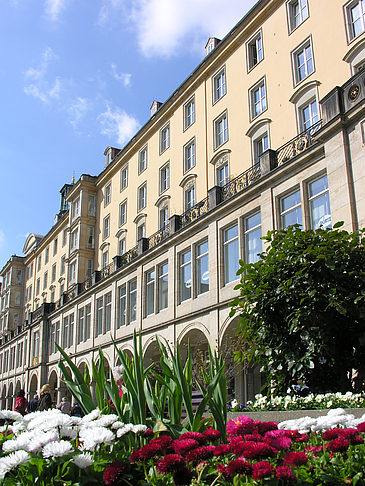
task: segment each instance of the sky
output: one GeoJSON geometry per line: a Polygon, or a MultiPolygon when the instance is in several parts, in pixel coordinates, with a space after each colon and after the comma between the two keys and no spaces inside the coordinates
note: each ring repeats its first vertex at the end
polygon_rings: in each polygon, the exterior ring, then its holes
{"type": "Polygon", "coordinates": [[[13,254],[21,255],[28,233],[46,234],[53,225],[55,215],[59,210],[61,187],[84,174],[98,175],[104,168],[104,149],[110,145],[121,149],[148,120],[153,99],[164,102],[205,57],[205,43],[211,35],[222,39],[258,0],[122,0],[0,0],[0,270],[13,254]]]}

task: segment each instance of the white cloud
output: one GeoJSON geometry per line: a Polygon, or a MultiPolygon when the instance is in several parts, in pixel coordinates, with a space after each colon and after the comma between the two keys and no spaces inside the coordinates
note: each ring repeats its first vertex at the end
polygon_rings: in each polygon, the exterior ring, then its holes
{"type": "Polygon", "coordinates": [[[113,76],[115,80],[119,81],[126,87],[127,87],[131,86],[131,82],[132,74],[126,73],[118,73],[117,71],[117,67],[115,64],[111,64],[112,76],[113,76]]]}
{"type": "Polygon", "coordinates": [[[67,0],[45,0],[45,14],[48,19],[52,21],[57,21],[60,14],[65,7],[67,0]]]}
{"type": "Polygon", "coordinates": [[[70,117],[70,121],[71,125],[75,128],[77,127],[81,119],[85,116],[89,109],[89,103],[87,99],[85,98],[79,97],[72,103],[71,103],[67,110],[70,117]]]}
{"type": "MultiPolygon", "coordinates": [[[[224,2],[220,0],[131,0],[130,9],[125,16],[133,25],[133,30],[136,34],[140,49],[146,57],[169,57],[177,54],[182,47],[186,51],[186,47],[203,52],[206,40],[212,36],[220,38],[224,37],[229,31],[247,12],[258,0],[228,0],[224,2]]],[[[110,20],[117,11],[125,9],[125,4],[120,0],[103,0],[103,4],[99,18],[103,21],[110,20]]]]}
{"type": "Polygon", "coordinates": [[[47,47],[42,54],[40,63],[37,68],[31,67],[25,72],[25,78],[30,81],[24,88],[24,92],[28,95],[40,100],[44,103],[48,103],[53,99],[58,99],[61,91],[61,82],[58,77],[52,81],[48,81],[46,77],[49,63],[54,60],[59,59],[50,47],[47,47]]]}
{"type": "Polygon", "coordinates": [[[140,124],[136,118],[130,115],[123,110],[117,107],[113,112],[109,104],[107,105],[107,109],[98,116],[101,129],[101,134],[107,136],[111,139],[116,140],[119,145],[122,146],[132,138],[140,127],[140,124]]]}

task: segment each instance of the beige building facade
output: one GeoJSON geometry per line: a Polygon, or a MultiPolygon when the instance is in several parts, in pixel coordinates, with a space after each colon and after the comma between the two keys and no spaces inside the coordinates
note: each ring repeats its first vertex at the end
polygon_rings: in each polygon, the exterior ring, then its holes
{"type": "Polygon", "coordinates": [[[0,308],[0,398],[2,407],[11,407],[17,390],[24,388],[32,395],[44,382],[51,382],[55,401],[65,394],[57,365],[59,357],[55,344],[59,344],[71,355],[78,366],[91,368],[91,360],[102,347],[110,369],[117,363],[112,338],[123,350],[130,351],[133,331],[141,332],[146,362],[155,361],[157,354],[156,336],[164,338],[173,346],[178,342],[191,344],[196,355],[205,359],[208,344],[224,353],[228,364],[230,393],[243,401],[253,398],[261,386],[260,373],[254,365],[244,370],[232,363],[237,322],[229,317],[228,304],[236,294],[238,259],[253,263],[263,249],[261,237],[269,230],[299,223],[305,228],[330,227],[335,222],[344,220],[345,228],[352,231],[365,226],[365,180],[364,157],[365,129],[365,34],[365,0],[260,0],[223,39],[209,38],[206,57],[165,103],[153,102],[151,109],[151,118],[122,150],[107,146],[104,169],[98,176],[82,175],[77,182],[65,185],[61,190],[61,205],[53,226],[45,236],[31,234],[25,243],[23,256],[12,256],[0,273],[3,278],[0,308]]]}

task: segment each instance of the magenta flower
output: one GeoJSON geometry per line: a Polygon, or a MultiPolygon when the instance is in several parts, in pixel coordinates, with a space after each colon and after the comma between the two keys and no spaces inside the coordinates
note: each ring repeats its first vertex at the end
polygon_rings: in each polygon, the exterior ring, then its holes
{"type": "Polygon", "coordinates": [[[254,421],[250,418],[246,416],[240,416],[234,420],[230,420],[227,424],[227,429],[226,427],[227,433],[228,435],[235,436],[243,434],[251,434],[254,430],[255,425],[254,421]]]}
{"type": "Polygon", "coordinates": [[[328,446],[327,444],[328,450],[329,450],[334,453],[337,452],[343,452],[347,450],[349,446],[349,442],[348,440],[341,437],[338,438],[333,440],[329,442],[328,446]]]}
{"type": "Polygon", "coordinates": [[[277,450],[279,450],[290,449],[292,442],[292,440],[288,437],[279,437],[271,440],[270,445],[273,448],[277,450]]]}
{"type": "Polygon", "coordinates": [[[276,478],[285,482],[288,482],[295,481],[295,476],[293,472],[290,467],[284,466],[278,466],[275,471],[276,478]]]}
{"type": "Polygon", "coordinates": [[[213,457],[214,452],[215,450],[215,446],[203,446],[189,451],[186,456],[186,461],[189,462],[197,463],[198,461],[202,461],[210,458],[213,457]]]}
{"type": "Polygon", "coordinates": [[[220,431],[217,430],[212,428],[209,428],[203,432],[204,437],[208,440],[210,441],[214,441],[219,439],[221,435],[220,431]]]}
{"type": "Polygon", "coordinates": [[[253,465],[253,469],[252,476],[253,479],[261,479],[265,478],[270,477],[274,475],[275,471],[271,464],[269,462],[265,461],[261,461],[253,465]]]}
{"type": "Polygon", "coordinates": [[[246,445],[246,449],[242,451],[241,455],[247,459],[255,459],[271,457],[275,455],[273,448],[269,445],[265,443],[261,442],[257,443],[253,442],[247,442],[246,445]]]}
{"type": "Polygon", "coordinates": [[[361,422],[361,423],[357,425],[357,429],[359,433],[365,433],[365,422],[361,422]]]}
{"type": "Polygon", "coordinates": [[[231,480],[237,475],[243,475],[250,476],[252,473],[252,465],[244,460],[239,458],[228,463],[228,464],[225,468],[225,475],[223,472],[223,475],[226,479],[231,480]]]}
{"type": "Polygon", "coordinates": [[[186,466],[185,460],[184,459],[181,455],[175,454],[168,454],[158,461],[157,466],[157,470],[160,474],[164,474],[173,473],[182,468],[186,466]]]}
{"type": "Polygon", "coordinates": [[[187,438],[188,439],[183,439],[179,439],[172,442],[172,447],[177,454],[185,455],[186,454],[191,450],[196,448],[199,447],[199,443],[196,440],[187,438]]]}
{"type": "Polygon", "coordinates": [[[104,471],[103,476],[104,481],[106,485],[111,485],[118,484],[118,483],[122,478],[126,470],[126,465],[120,462],[114,462],[108,466],[104,471]]]}
{"type": "Polygon", "coordinates": [[[308,457],[304,452],[296,451],[292,451],[288,453],[287,453],[284,459],[284,465],[292,466],[296,466],[305,465],[308,461],[308,457]]]}
{"type": "Polygon", "coordinates": [[[207,440],[205,436],[202,433],[198,432],[186,432],[181,435],[179,439],[192,439],[197,441],[200,445],[204,445],[205,444],[207,440]]]}

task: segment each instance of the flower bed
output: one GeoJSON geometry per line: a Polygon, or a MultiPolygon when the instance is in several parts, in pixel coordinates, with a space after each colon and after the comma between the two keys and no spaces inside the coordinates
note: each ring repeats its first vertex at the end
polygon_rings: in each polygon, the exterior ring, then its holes
{"type": "Polygon", "coordinates": [[[330,411],[327,415],[319,418],[302,418],[294,422],[284,422],[278,425],[273,422],[258,422],[244,415],[227,423],[228,442],[220,444],[220,432],[209,428],[199,432],[187,432],[174,439],[167,435],[157,436],[144,425],[123,424],[116,415],[101,415],[100,411],[96,410],[82,418],[70,417],[56,410],[32,413],[23,417],[16,412],[0,411],[0,417],[5,423],[1,429],[0,477],[4,485],[81,485],[104,484],[113,486],[214,485],[305,484],[310,485],[329,484],[364,484],[365,460],[365,414],[360,420],[340,409],[330,411]]]}
{"type": "Polygon", "coordinates": [[[318,395],[310,394],[305,397],[298,396],[289,394],[285,396],[269,397],[259,394],[255,396],[255,402],[248,401],[246,406],[237,402],[237,400],[233,400],[228,407],[229,411],[235,412],[246,411],[272,411],[295,410],[316,410],[344,408],[365,408],[365,394],[356,394],[349,392],[344,394],[338,393],[316,394],[318,395]]]}

